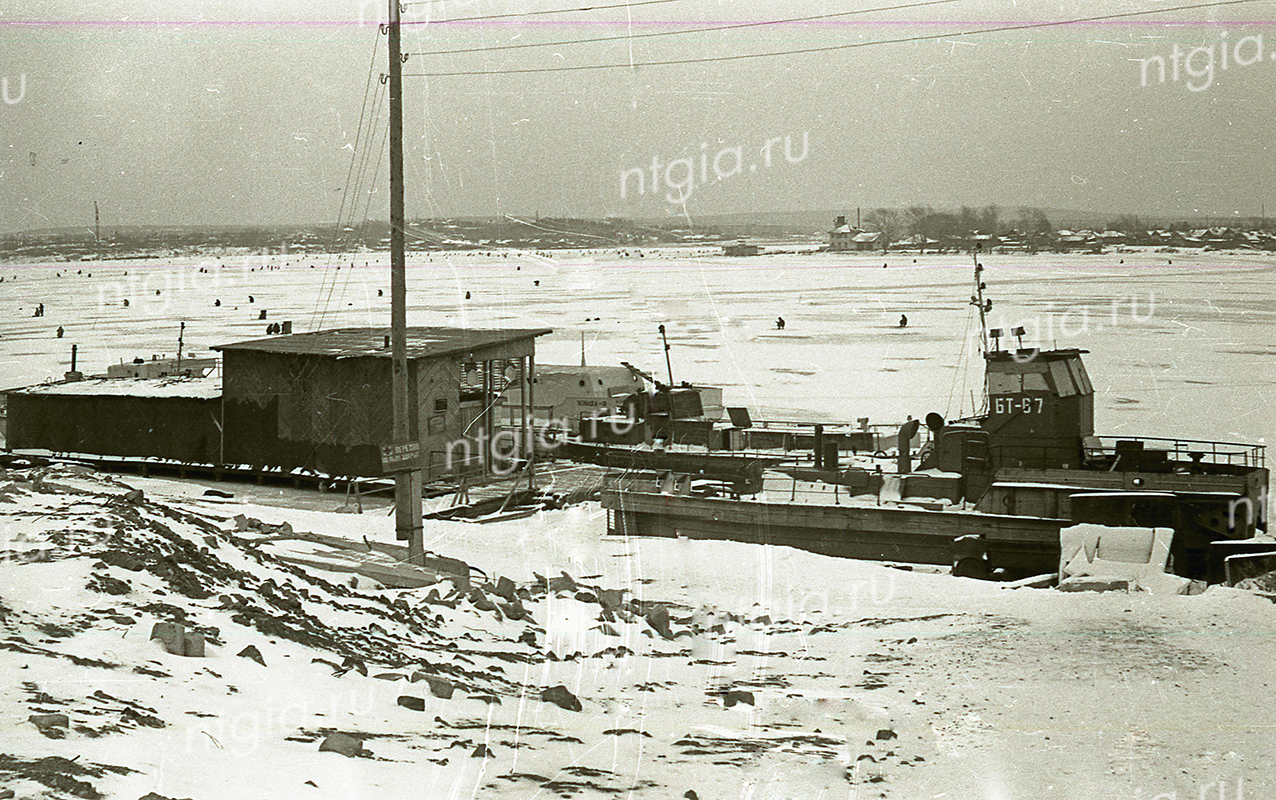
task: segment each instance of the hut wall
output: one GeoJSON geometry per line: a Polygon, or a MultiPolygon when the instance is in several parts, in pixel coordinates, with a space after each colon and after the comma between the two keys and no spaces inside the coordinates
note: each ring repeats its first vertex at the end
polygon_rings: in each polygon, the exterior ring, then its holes
{"type": "Polygon", "coordinates": [[[101,455],[154,457],[189,463],[218,463],[220,447],[220,400],[174,397],[141,397],[106,395],[70,395],[14,393],[8,396],[8,415],[7,446],[17,449],[40,449],[59,452],[101,455]]]}
{"type": "MultiPolygon", "coordinates": [[[[224,353],[223,384],[227,423],[226,461],[258,466],[303,467],[334,475],[381,475],[379,447],[393,441],[393,418],[391,361],[381,358],[336,358],[314,355],[228,350],[224,353]]],[[[462,435],[459,389],[460,364],[457,358],[418,359],[409,363],[409,436],[421,442],[427,480],[443,476],[447,444],[462,435]]]]}
{"type": "Polygon", "coordinates": [[[414,396],[416,411],[412,418],[416,421],[415,436],[421,443],[425,481],[435,480],[447,474],[447,453],[449,444],[460,439],[465,434],[460,399],[460,384],[461,364],[458,358],[438,358],[413,361],[410,366],[409,377],[416,389],[414,396]]]}
{"type": "Polygon", "coordinates": [[[226,461],[260,467],[307,468],[334,475],[380,475],[379,446],[391,440],[392,422],[390,362],[382,359],[338,359],[309,355],[227,350],[224,354],[223,389],[227,429],[226,461]]]}

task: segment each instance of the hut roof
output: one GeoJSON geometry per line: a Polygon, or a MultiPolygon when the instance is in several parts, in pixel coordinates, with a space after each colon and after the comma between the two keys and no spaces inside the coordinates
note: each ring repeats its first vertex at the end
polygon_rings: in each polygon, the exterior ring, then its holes
{"type": "MultiPolygon", "coordinates": [[[[315,355],[343,358],[369,357],[390,358],[393,351],[384,345],[391,332],[389,328],[343,328],[271,337],[216,346],[217,351],[253,351],[286,354],[315,355]]],[[[409,359],[432,358],[460,354],[522,341],[550,333],[552,329],[477,329],[438,327],[409,327],[407,331],[407,355],[409,359]]]]}

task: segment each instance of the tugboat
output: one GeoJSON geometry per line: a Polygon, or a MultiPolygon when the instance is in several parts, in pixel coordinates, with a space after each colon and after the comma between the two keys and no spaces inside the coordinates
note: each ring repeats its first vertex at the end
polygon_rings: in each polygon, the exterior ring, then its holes
{"type": "Polygon", "coordinates": [[[1266,512],[1269,477],[1263,445],[1155,437],[1101,437],[1094,432],[1094,391],[1082,359],[1087,350],[1024,348],[1020,327],[1010,332],[1019,340],[1015,348],[1002,349],[1003,330],[985,328],[992,301],[984,297],[983,267],[976,260],[971,304],[979,310],[985,377],[985,412],[952,422],[933,412],[927,416],[918,469],[913,470],[911,446],[922,424],[912,419],[898,429],[896,471],[854,463],[844,470],[834,456],[815,469],[791,470],[764,462],[765,479],[741,484],[733,498],[705,496],[691,476],[650,470],[616,475],[602,493],[610,534],[711,538],[787,545],[830,555],[872,560],[953,565],[972,558],[982,566],[977,575],[1009,579],[1051,572],[1059,567],[1061,529],[1076,523],[1174,529],[1169,569],[1185,578],[1222,581],[1225,555],[1273,547],[1272,541],[1246,543],[1267,528],[1266,512]],[[793,483],[789,497],[777,500],[758,486],[783,488],[786,475],[793,483]],[[798,496],[799,478],[818,491],[798,496]]]}

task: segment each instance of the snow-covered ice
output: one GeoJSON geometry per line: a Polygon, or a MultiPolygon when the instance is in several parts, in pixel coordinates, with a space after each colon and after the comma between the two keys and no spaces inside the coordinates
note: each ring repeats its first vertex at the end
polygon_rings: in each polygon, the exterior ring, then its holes
{"type": "MultiPolygon", "coordinates": [[[[409,264],[409,324],[555,329],[537,342],[538,363],[579,363],[582,331],[590,364],[617,365],[622,359],[664,374],[658,324],[668,328],[675,379],[724,386],[727,404],[749,406],[754,418],[900,422],[909,415],[969,413],[983,373],[973,353],[974,318],[969,303],[973,267],[967,255],[819,254],[727,258],[681,247],[641,251],[566,251],[549,259],[502,252],[411,254],[409,264]],[[777,315],[788,322],[783,332],[774,328],[777,315]],[[910,317],[907,328],[897,327],[901,312],[910,317]]],[[[1269,441],[1276,432],[1276,352],[1269,333],[1276,322],[1276,282],[1270,253],[1164,252],[1139,251],[1103,254],[993,254],[983,257],[993,307],[989,327],[1026,327],[1028,344],[1084,347],[1095,388],[1098,433],[1269,441]]],[[[80,370],[103,373],[109,364],[176,352],[179,321],[186,321],[186,351],[208,356],[211,346],[265,336],[267,324],[291,319],[295,330],[385,325],[389,314],[389,273],[383,254],[363,253],[338,256],[212,256],[157,263],[138,261],[0,266],[0,347],[0,388],[59,378],[69,366],[70,345],[78,342],[80,370]],[[45,303],[45,317],[31,317],[36,303],[45,303]]]]}

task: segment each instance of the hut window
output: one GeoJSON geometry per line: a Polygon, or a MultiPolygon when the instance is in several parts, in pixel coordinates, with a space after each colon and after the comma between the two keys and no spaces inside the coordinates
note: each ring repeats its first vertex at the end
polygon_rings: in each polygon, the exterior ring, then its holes
{"type": "Polygon", "coordinates": [[[437,412],[445,412],[448,406],[448,402],[446,398],[441,398],[439,399],[435,399],[434,404],[434,410],[437,412]]]}

